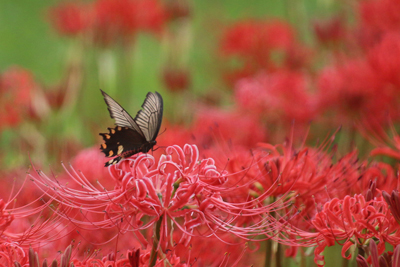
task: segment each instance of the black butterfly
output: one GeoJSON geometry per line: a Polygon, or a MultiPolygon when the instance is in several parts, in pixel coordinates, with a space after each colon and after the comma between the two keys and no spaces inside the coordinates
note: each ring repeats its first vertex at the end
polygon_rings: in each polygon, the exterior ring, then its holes
{"type": "Polygon", "coordinates": [[[140,152],[146,153],[156,145],[156,139],[161,125],[163,113],[163,100],[161,96],[158,92],[153,93],[151,92],[147,93],[146,99],[142,105],[143,109],[139,111],[134,119],[129,115],[127,111],[123,108],[113,99],[107,94],[101,90],[110,113],[111,118],[115,119],[115,124],[118,125],[114,128],[108,128],[110,133],[100,133],[105,142],[100,147],[101,150],[107,157],[118,156],[105,163],[106,167],[110,165],[118,163],[123,158],[125,158],[140,152]]]}

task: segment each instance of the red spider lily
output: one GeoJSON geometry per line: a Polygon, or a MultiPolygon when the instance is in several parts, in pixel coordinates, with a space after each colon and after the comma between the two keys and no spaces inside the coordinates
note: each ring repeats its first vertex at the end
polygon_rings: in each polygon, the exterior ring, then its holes
{"type": "Polygon", "coordinates": [[[220,264],[225,261],[228,266],[233,266],[233,262],[241,263],[237,266],[249,266],[255,262],[259,262],[259,258],[263,256],[259,253],[253,252],[258,249],[259,249],[259,245],[253,241],[255,247],[254,251],[249,248],[247,243],[243,243],[242,240],[227,233],[222,236],[222,239],[231,244],[220,242],[219,238],[212,236],[204,237],[198,236],[191,238],[189,248],[185,247],[184,244],[177,244],[174,248],[174,253],[189,263],[191,259],[196,259],[195,262],[198,266],[225,266],[220,264]],[[187,256],[188,252],[190,253],[190,257],[187,256]]]}
{"type": "Polygon", "coordinates": [[[317,21],[313,24],[314,28],[315,35],[320,43],[328,45],[336,45],[345,40],[346,34],[346,28],[343,22],[343,18],[336,17],[325,21],[317,21]]]}
{"type": "Polygon", "coordinates": [[[28,256],[27,254],[22,247],[15,243],[1,242],[0,247],[0,254],[1,252],[0,262],[1,266],[14,266],[15,261],[16,262],[23,266],[28,263],[28,256]]]}
{"type": "Polygon", "coordinates": [[[162,76],[162,80],[165,86],[170,92],[174,92],[179,93],[188,89],[190,85],[190,74],[188,70],[173,68],[168,68],[168,67],[163,70],[162,76]]]}
{"type": "Polygon", "coordinates": [[[63,220],[54,214],[48,213],[50,205],[57,209],[61,210],[64,208],[59,205],[53,205],[52,199],[46,201],[44,195],[38,195],[32,190],[29,192],[30,198],[26,196],[30,188],[25,189],[26,179],[18,190],[15,183],[8,187],[9,200],[5,201],[1,199],[0,204],[1,211],[0,216],[1,235],[0,244],[8,245],[12,248],[14,243],[24,248],[31,246],[35,246],[45,247],[49,242],[57,240],[69,232],[68,231],[63,220]],[[20,199],[24,201],[20,204],[20,199]],[[59,230],[52,232],[55,229],[59,230]]]}
{"type": "Polygon", "coordinates": [[[286,225],[284,231],[288,236],[280,236],[279,242],[298,242],[303,246],[313,246],[317,244],[315,261],[320,264],[324,259],[319,255],[325,247],[333,245],[336,241],[345,240],[342,255],[346,253],[351,245],[355,243],[362,245],[369,239],[373,237],[380,239],[382,243],[387,242],[393,245],[400,241],[397,236],[397,231],[399,227],[382,197],[373,197],[378,194],[376,187],[391,188],[397,180],[392,169],[385,165],[376,164],[367,168],[365,163],[357,161],[357,154],[353,152],[339,159],[336,163],[332,163],[332,155],[308,148],[299,151],[295,151],[289,147],[263,144],[261,146],[268,154],[263,156],[261,160],[256,161],[264,179],[257,179],[258,186],[251,189],[257,193],[263,192],[264,188],[269,188],[270,194],[278,196],[283,193],[290,191],[297,195],[293,200],[303,216],[297,216],[289,220],[290,226],[286,225]],[[345,195],[352,191],[364,192],[369,186],[362,184],[373,179],[377,179],[367,201],[362,195],[356,195],[353,199],[345,195]],[[315,213],[315,207],[320,208],[319,204],[328,202],[321,211],[315,213]],[[304,232],[305,229],[309,231],[316,231],[316,233],[310,233],[304,232]],[[272,182],[280,185],[272,187],[272,182]]]}
{"type": "MultiPolygon", "coordinates": [[[[108,169],[101,167],[104,166],[104,155],[100,151],[97,146],[91,148],[85,149],[80,152],[72,159],[71,164],[76,169],[80,172],[84,174],[88,181],[92,182],[99,181],[107,188],[112,188],[114,185],[114,181],[111,179],[109,179],[109,173],[108,169]]],[[[70,186],[74,186],[72,183],[70,186]]]]}
{"type": "Polygon", "coordinates": [[[236,55],[253,58],[254,61],[262,60],[262,65],[270,61],[270,54],[272,49],[281,49],[285,50],[292,46],[294,42],[294,36],[292,28],[286,22],[277,20],[272,22],[258,21],[243,21],[231,26],[227,31],[221,42],[221,51],[227,55],[236,55]],[[257,56],[261,56],[261,58],[256,58],[257,56]]]}
{"type": "Polygon", "coordinates": [[[398,223],[400,224],[400,200],[399,193],[397,190],[393,190],[391,195],[390,196],[387,192],[383,191],[382,194],[384,198],[387,203],[388,204],[393,216],[398,223]]]}
{"type": "Polygon", "coordinates": [[[356,257],[358,267],[395,267],[400,266],[400,246],[396,246],[394,250],[393,254],[384,253],[383,255],[379,256],[377,247],[374,241],[371,240],[370,245],[369,244],[370,253],[371,265],[368,264],[368,262],[363,256],[359,255],[356,257]]]}
{"type": "Polygon", "coordinates": [[[283,21],[276,20],[274,21],[245,21],[237,23],[228,28],[221,41],[220,50],[223,56],[238,57],[243,66],[227,76],[232,80],[236,81],[241,78],[247,77],[253,75],[261,70],[269,72],[284,68],[295,69],[301,68],[305,64],[308,54],[302,46],[296,42],[293,31],[290,25],[283,21]]]}
{"type": "Polygon", "coordinates": [[[2,233],[6,231],[6,230],[10,225],[14,219],[14,215],[11,214],[6,212],[5,210],[6,204],[1,198],[0,201],[0,230],[2,233]]]}
{"type": "Polygon", "coordinates": [[[257,162],[259,170],[262,174],[263,178],[258,180],[259,186],[253,189],[258,194],[268,188],[271,196],[277,197],[288,192],[296,196],[293,200],[301,215],[291,220],[290,223],[304,230],[310,230],[313,226],[309,220],[315,216],[315,207],[330,200],[333,197],[342,197],[349,193],[351,189],[357,182],[362,172],[359,169],[360,165],[357,161],[357,154],[354,152],[347,154],[335,163],[332,162],[332,155],[319,150],[306,148],[296,151],[289,147],[281,145],[274,146],[267,144],[260,144],[261,149],[269,153],[257,162]],[[280,186],[270,186],[277,183],[280,186]]]}
{"type": "Polygon", "coordinates": [[[390,31],[397,31],[400,26],[400,3],[395,0],[384,0],[380,1],[372,0],[366,1],[359,1],[359,14],[361,15],[362,23],[362,28],[372,31],[376,33],[390,31]]]}
{"type": "MultiPolygon", "coordinates": [[[[177,144],[177,145],[182,147],[186,144],[189,143],[193,143],[197,142],[191,130],[190,129],[186,129],[184,126],[175,124],[176,125],[174,125],[167,121],[162,123],[166,126],[165,127],[166,131],[159,135],[157,139],[159,144],[177,144]]],[[[154,152],[155,155],[159,157],[163,153],[165,153],[164,148],[161,148],[154,152]]]]}
{"type": "Polygon", "coordinates": [[[50,18],[59,33],[72,36],[79,34],[84,34],[93,39],[96,44],[107,46],[114,42],[122,41],[124,43],[134,40],[137,33],[141,31],[159,32],[165,23],[167,18],[163,7],[159,1],[155,0],[97,0],[91,4],[73,3],[64,3],[50,9],[50,18]]]}
{"type": "Polygon", "coordinates": [[[121,40],[124,42],[134,39],[135,35],[138,31],[151,31],[156,32],[161,30],[166,18],[164,11],[160,3],[156,0],[99,0],[94,3],[94,11],[93,34],[96,42],[105,45],[116,40],[121,40]]]}
{"type": "Polygon", "coordinates": [[[255,117],[248,114],[247,115],[240,111],[224,111],[214,108],[207,107],[199,109],[197,113],[197,117],[192,127],[192,131],[197,143],[206,148],[219,141],[226,142],[226,140],[230,140],[233,144],[248,147],[253,147],[257,142],[266,141],[266,134],[264,129],[260,125],[255,117]],[[236,129],[244,129],[240,131],[236,129]]]}
{"type": "Polygon", "coordinates": [[[318,80],[319,94],[319,102],[321,110],[333,110],[337,120],[341,125],[344,122],[352,124],[354,120],[364,118],[375,121],[382,120],[386,115],[391,102],[390,97],[385,94],[382,90],[382,85],[381,81],[372,67],[367,62],[358,60],[347,61],[343,66],[335,67],[329,67],[322,71],[318,80]]]}
{"type": "Polygon", "coordinates": [[[90,25],[91,19],[87,12],[90,11],[90,6],[79,2],[63,2],[49,9],[49,17],[55,28],[60,34],[72,36],[79,34],[87,30],[90,25]]]}
{"type": "MultiPolygon", "coordinates": [[[[360,133],[376,147],[370,152],[370,156],[386,156],[396,160],[400,159],[400,140],[392,124],[391,134],[386,133],[383,128],[382,125],[376,126],[374,122],[359,124],[356,126],[360,133]]],[[[358,193],[365,192],[365,189],[368,188],[368,183],[373,180],[376,184],[376,187],[383,191],[391,192],[395,189],[399,190],[399,173],[389,164],[384,162],[376,161],[370,164],[367,168],[365,168],[357,183],[353,188],[354,189],[353,193],[358,193]]],[[[392,123],[386,123],[390,125],[392,123]]]]}
{"type": "Polygon", "coordinates": [[[360,169],[360,175],[356,184],[351,187],[351,193],[362,193],[366,191],[369,186],[372,180],[380,190],[384,190],[391,191],[398,187],[398,175],[395,171],[389,164],[380,162],[371,162],[370,166],[360,169]]]}
{"type": "Polygon", "coordinates": [[[156,237],[153,243],[152,253],[158,251],[160,247],[164,252],[171,244],[171,227],[179,229],[182,234],[182,242],[188,245],[192,236],[200,235],[207,236],[227,232],[246,240],[253,238],[257,234],[267,235],[267,239],[273,237],[281,226],[277,222],[273,225],[274,218],[270,218],[269,212],[275,211],[287,206],[289,202],[278,201],[270,205],[260,205],[268,197],[267,193],[262,194],[256,199],[230,203],[224,199],[224,195],[232,196],[234,188],[224,186],[229,175],[224,171],[220,172],[216,169],[213,158],[200,160],[198,148],[193,145],[185,145],[183,149],[177,146],[171,146],[166,149],[167,154],[161,156],[157,164],[152,156],[145,154],[136,155],[115,166],[109,167],[110,173],[116,184],[114,190],[97,189],[81,174],[73,170],[67,171],[73,181],[82,186],[80,190],[71,188],[47,177],[41,172],[35,173],[30,176],[41,189],[47,194],[69,208],[79,210],[81,215],[72,212],[64,213],[63,210],[55,211],[58,215],[80,229],[102,230],[116,228],[121,235],[131,231],[145,247],[149,243],[140,231],[154,227],[153,233],[156,237]],[[236,222],[242,217],[254,218],[253,224],[242,226],[236,222]],[[200,233],[194,233],[201,227],[207,230],[200,233]],[[98,218],[103,215],[103,219],[98,218]]]}
{"type": "Polygon", "coordinates": [[[368,60],[373,70],[384,83],[391,86],[380,87],[381,95],[390,95],[394,100],[396,104],[399,98],[400,79],[398,76],[400,69],[400,34],[396,33],[389,33],[384,35],[382,39],[379,43],[369,50],[368,56],[368,60]]]}
{"type": "Polygon", "coordinates": [[[169,20],[171,21],[175,20],[189,17],[192,14],[191,5],[190,1],[186,0],[178,0],[176,1],[168,1],[164,4],[166,4],[166,13],[169,20]]]}
{"type": "Polygon", "coordinates": [[[398,234],[399,226],[392,216],[386,202],[381,197],[368,201],[361,195],[356,195],[353,197],[347,196],[341,200],[336,198],[325,204],[323,210],[317,213],[312,222],[323,241],[320,242],[315,250],[315,262],[318,263],[324,262],[323,258],[320,254],[326,246],[330,246],[339,241],[344,241],[342,251],[342,257],[349,259],[351,255],[346,256],[346,252],[354,245],[363,245],[374,238],[379,239],[378,250],[380,255],[385,249],[385,242],[396,246],[400,241],[398,234]]]}
{"type": "Polygon", "coordinates": [[[283,121],[290,126],[293,120],[300,123],[305,122],[307,123],[313,119],[316,104],[311,95],[307,92],[305,76],[299,73],[291,72],[281,71],[271,74],[262,74],[252,78],[242,80],[237,83],[235,93],[235,98],[240,107],[247,112],[252,112],[255,116],[260,117],[264,120],[266,119],[273,122],[283,121]]]}
{"type": "Polygon", "coordinates": [[[18,124],[29,116],[32,117],[36,116],[34,108],[34,104],[32,100],[34,95],[34,92],[38,85],[35,82],[31,73],[24,69],[16,66],[8,69],[0,75],[0,92],[1,96],[0,101],[0,107],[4,110],[0,125],[0,129],[6,127],[11,127],[18,124]]]}
{"type": "Polygon", "coordinates": [[[378,127],[374,127],[374,122],[367,124],[358,125],[358,128],[365,138],[369,140],[376,148],[371,151],[370,155],[373,156],[379,156],[377,155],[386,156],[398,160],[400,159],[400,137],[394,128],[392,123],[388,123],[391,125],[391,135],[385,132],[382,126],[378,127]]]}

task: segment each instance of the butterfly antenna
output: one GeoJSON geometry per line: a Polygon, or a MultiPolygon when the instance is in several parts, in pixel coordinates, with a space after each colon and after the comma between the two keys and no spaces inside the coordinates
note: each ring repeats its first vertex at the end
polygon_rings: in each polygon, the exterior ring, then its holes
{"type": "Polygon", "coordinates": [[[157,148],[152,150],[153,152],[161,148],[162,149],[164,149],[164,153],[166,153],[165,147],[166,148],[168,147],[166,146],[158,146],[157,148]]]}
{"type": "Polygon", "coordinates": [[[157,148],[152,150],[153,151],[155,151],[159,149],[159,148],[163,148],[164,149],[168,147],[166,146],[157,146],[157,148]]]}
{"type": "Polygon", "coordinates": [[[166,130],[166,129],[165,127],[164,131],[157,135],[157,137],[163,134],[166,130]]]}

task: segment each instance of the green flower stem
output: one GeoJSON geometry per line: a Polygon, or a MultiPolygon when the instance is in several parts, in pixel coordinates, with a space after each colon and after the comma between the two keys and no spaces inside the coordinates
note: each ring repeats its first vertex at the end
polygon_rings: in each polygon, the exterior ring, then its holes
{"type": "Polygon", "coordinates": [[[162,215],[158,221],[157,221],[155,229],[153,245],[150,258],[150,262],[149,267],[151,267],[155,266],[157,258],[158,252],[157,250],[160,238],[160,231],[161,225],[163,218],[163,216],[162,215]]]}

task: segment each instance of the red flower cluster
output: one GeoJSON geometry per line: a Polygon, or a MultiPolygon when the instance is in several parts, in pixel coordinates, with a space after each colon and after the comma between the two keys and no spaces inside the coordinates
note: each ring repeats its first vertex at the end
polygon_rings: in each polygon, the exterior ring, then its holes
{"type": "Polygon", "coordinates": [[[228,28],[221,41],[220,48],[222,55],[226,57],[236,57],[240,60],[242,67],[228,74],[228,78],[231,82],[246,77],[250,76],[256,73],[260,70],[271,71],[275,71],[281,69],[297,69],[303,66],[306,62],[307,51],[295,40],[293,28],[288,23],[279,20],[271,21],[254,21],[250,20],[237,23],[228,28]]]}
{"type": "Polygon", "coordinates": [[[313,118],[316,107],[311,95],[307,91],[307,84],[305,76],[300,73],[283,71],[269,74],[264,73],[251,78],[241,80],[237,83],[235,93],[235,100],[242,112],[247,111],[254,113],[252,115],[262,120],[267,120],[273,124],[277,124],[281,121],[289,122],[293,120],[300,123],[309,122],[313,118]]]}
{"type": "Polygon", "coordinates": [[[161,30],[167,18],[166,12],[161,4],[158,0],[99,0],[90,4],[65,2],[58,5],[50,9],[50,18],[59,33],[72,36],[77,35],[84,35],[92,39],[96,43],[102,45],[108,45],[118,40],[124,43],[133,40],[139,31],[157,32],[161,30]]]}
{"type": "MultiPolygon", "coordinates": [[[[221,240],[228,233],[245,240],[250,240],[258,234],[273,235],[279,227],[279,223],[271,224],[275,219],[268,214],[272,211],[277,211],[288,204],[280,200],[272,205],[259,205],[269,197],[269,189],[254,200],[243,195],[243,199],[238,199],[235,190],[242,190],[226,183],[231,175],[225,171],[217,171],[212,158],[200,160],[198,148],[192,144],[183,147],[173,146],[166,148],[166,155],[162,155],[157,163],[153,157],[147,154],[135,155],[131,158],[109,168],[110,173],[115,185],[114,190],[97,189],[81,174],[72,169],[68,174],[81,189],[74,189],[70,185],[64,186],[57,180],[50,179],[39,171],[29,176],[51,199],[58,200],[61,205],[55,212],[59,217],[78,229],[104,232],[117,227],[119,235],[134,235],[143,247],[152,247],[149,262],[155,261],[156,253],[166,253],[167,249],[173,248],[175,243],[187,246],[191,243],[192,238],[200,237],[215,236],[221,240]],[[154,238],[152,243],[142,232],[147,230],[154,238]],[[179,230],[180,235],[173,234],[172,229],[179,230]]],[[[110,240],[116,237],[111,235],[110,240]]]]}
{"type": "Polygon", "coordinates": [[[360,1],[358,8],[359,13],[361,16],[361,23],[362,30],[370,32],[371,37],[374,36],[376,37],[380,35],[384,32],[396,32],[400,26],[400,3],[396,0],[383,0],[379,1],[373,0],[366,1],[360,1]]]}
{"type": "Polygon", "coordinates": [[[317,213],[312,222],[323,240],[315,250],[316,259],[316,263],[323,262],[323,256],[319,256],[326,246],[330,246],[340,241],[344,240],[342,252],[342,257],[350,259],[352,254],[346,256],[346,252],[354,245],[362,246],[368,242],[375,242],[371,239],[379,239],[378,250],[380,255],[385,249],[385,242],[394,245],[399,244],[400,240],[398,234],[400,226],[393,217],[390,212],[387,204],[382,197],[368,201],[361,195],[355,195],[354,197],[346,196],[343,200],[335,199],[325,204],[323,210],[317,213]]]}
{"type": "Polygon", "coordinates": [[[73,36],[77,35],[85,30],[89,26],[90,20],[87,16],[87,12],[90,8],[82,3],[76,2],[64,2],[50,9],[50,18],[55,28],[60,34],[73,36]]]}

